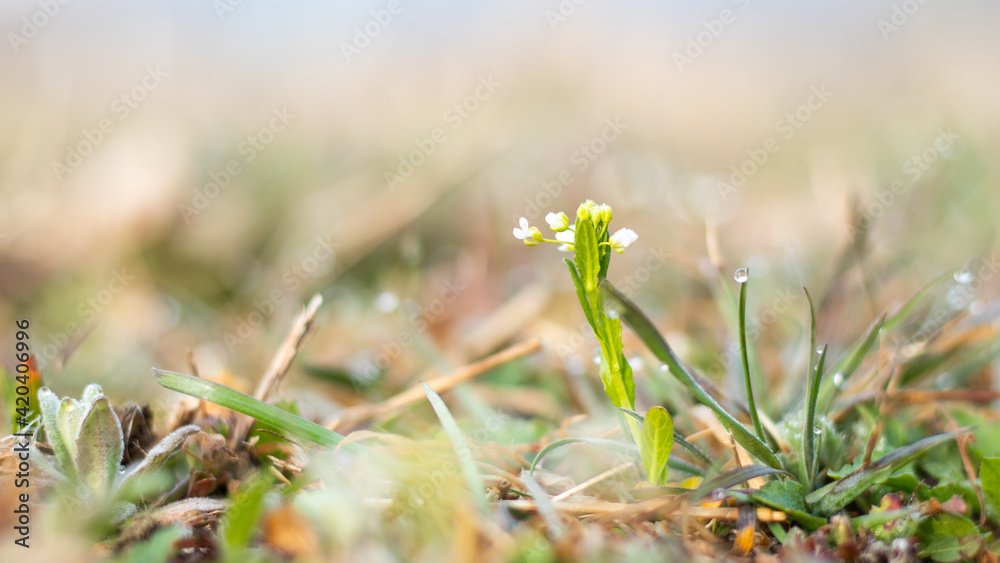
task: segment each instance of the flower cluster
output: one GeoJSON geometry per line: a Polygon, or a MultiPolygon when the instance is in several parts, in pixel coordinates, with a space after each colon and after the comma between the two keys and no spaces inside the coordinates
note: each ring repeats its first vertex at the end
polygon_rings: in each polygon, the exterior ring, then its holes
{"type": "MultiPolygon", "coordinates": [[[[519,219],[519,227],[513,229],[513,235],[528,246],[534,246],[544,242],[560,244],[559,250],[570,252],[574,250],[576,224],[570,224],[569,219],[564,212],[555,213],[551,212],[546,215],[545,219],[551,229],[555,234],[555,239],[546,239],[537,227],[530,226],[527,219],[523,217],[519,219]]],[[[576,210],[577,221],[592,221],[595,225],[599,239],[607,228],[612,218],[612,211],[609,205],[603,204],[599,205],[588,199],[576,210]]],[[[638,239],[638,235],[629,228],[622,228],[611,235],[607,241],[599,244],[608,246],[616,252],[621,253],[638,239]]]]}

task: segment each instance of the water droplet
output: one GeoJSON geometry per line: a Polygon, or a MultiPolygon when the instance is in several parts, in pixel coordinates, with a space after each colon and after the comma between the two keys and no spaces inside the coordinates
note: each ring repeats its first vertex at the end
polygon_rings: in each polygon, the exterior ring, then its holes
{"type": "Polygon", "coordinates": [[[628,361],[633,370],[639,371],[644,368],[644,359],[640,356],[632,356],[628,361]]]}
{"type": "Polygon", "coordinates": [[[817,354],[822,354],[824,350],[825,347],[821,345],[822,346],[817,346],[816,351],[817,354]]]}
{"type": "Polygon", "coordinates": [[[669,370],[669,366],[666,364],[662,364],[659,366],[659,370],[662,372],[668,372],[669,370]]]}
{"type": "Polygon", "coordinates": [[[969,284],[973,279],[973,275],[970,271],[966,270],[960,270],[955,272],[953,277],[956,282],[960,284],[965,285],[969,284]]]}
{"type": "Polygon", "coordinates": [[[605,312],[606,312],[607,317],[614,320],[614,319],[618,319],[620,316],[619,311],[616,309],[611,307],[607,307],[605,312]]]}
{"type": "Polygon", "coordinates": [[[747,268],[741,268],[735,271],[734,277],[735,281],[739,283],[744,283],[748,280],[749,272],[747,268]]]}
{"type": "Polygon", "coordinates": [[[845,382],[843,373],[837,372],[833,377],[833,381],[834,385],[838,388],[842,388],[845,382]]]}
{"type": "Polygon", "coordinates": [[[818,435],[822,433],[822,425],[818,424],[816,424],[813,429],[814,434],[818,435]]]}
{"type": "Polygon", "coordinates": [[[377,310],[383,313],[389,313],[395,311],[398,307],[400,303],[399,298],[394,293],[388,292],[382,292],[375,298],[375,306],[377,310]]]}

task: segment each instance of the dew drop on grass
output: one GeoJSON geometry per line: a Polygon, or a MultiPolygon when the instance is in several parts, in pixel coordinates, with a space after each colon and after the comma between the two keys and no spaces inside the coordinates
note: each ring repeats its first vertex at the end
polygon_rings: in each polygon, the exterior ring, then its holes
{"type": "Polygon", "coordinates": [[[833,377],[833,381],[834,385],[838,388],[842,388],[844,384],[844,376],[842,372],[837,372],[833,377]]]}
{"type": "Polygon", "coordinates": [[[813,429],[814,434],[818,434],[817,435],[821,434],[822,430],[822,425],[818,424],[816,424],[813,429]]]}
{"type": "Polygon", "coordinates": [[[376,297],[375,306],[377,310],[383,313],[389,313],[395,311],[399,305],[399,298],[394,293],[388,292],[382,292],[376,297]]]}
{"type": "Polygon", "coordinates": [[[735,281],[739,283],[745,283],[748,279],[749,274],[747,268],[741,268],[735,271],[734,277],[735,281]]]}
{"type": "Polygon", "coordinates": [[[668,372],[669,370],[669,366],[666,364],[662,364],[659,366],[659,370],[662,372],[668,372]]]}
{"type": "Polygon", "coordinates": [[[823,353],[824,347],[824,346],[820,345],[822,346],[817,346],[816,351],[817,354],[819,354],[823,353]]]}
{"type": "Polygon", "coordinates": [[[966,285],[970,283],[973,279],[973,275],[970,271],[964,270],[959,270],[954,273],[954,280],[958,283],[962,285],[966,285]]]}

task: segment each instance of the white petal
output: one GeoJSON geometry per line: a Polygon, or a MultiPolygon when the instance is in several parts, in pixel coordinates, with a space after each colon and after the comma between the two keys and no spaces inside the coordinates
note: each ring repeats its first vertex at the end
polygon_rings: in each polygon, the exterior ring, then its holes
{"type": "Polygon", "coordinates": [[[626,228],[622,228],[613,234],[610,238],[611,246],[626,248],[635,242],[638,237],[636,233],[630,229],[626,228]]]}
{"type": "Polygon", "coordinates": [[[573,244],[575,241],[575,233],[567,230],[568,231],[559,232],[555,234],[555,237],[558,241],[570,244],[573,244]]]}
{"type": "Polygon", "coordinates": [[[519,228],[514,228],[512,232],[515,237],[520,240],[524,239],[528,236],[527,232],[519,228]]]}
{"type": "Polygon", "coordinates": [[[521,229],[521,230],[526,231],[529,229],[529,224],[528,220],[524,217],[519,218],[519,225],[521,229]]]}

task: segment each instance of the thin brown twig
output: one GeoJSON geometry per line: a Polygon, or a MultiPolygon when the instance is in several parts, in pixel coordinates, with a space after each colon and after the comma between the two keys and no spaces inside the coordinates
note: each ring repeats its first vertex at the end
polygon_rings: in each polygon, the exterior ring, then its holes
{"type": "MultiPolygon", "coordinates": [[[[459,368],[445,375],[424,382],[437,393],[442,393],[500,365],[537,351],[541,346],[540,339],[532,339],[517,344],[481,360],[459,368]]],[[[344,410],[325,422],[325,426],[331,430],[346,431],[372,418],[424,400],[426,396],[422,386],[417,385],[410,388],[380,403],[362,405],[344,410]]]]}
{"type": "MultiPolygon", "coordinates": [[[[271,362],[257,386],[254,397],[262,401],[266,401],[270,395],[277,387],[288,371],[294,358],[303,347],[311,335],[316,314],[323,301],[321,294],[315,294],[302,309],[296,318],[288,335],[273,357],[271,362]]],[[[237,443],[244,440],[253,422],[253,418],[243,415],[238,415],[230,441],[229,447],[234,448],[237,443]]]]}

